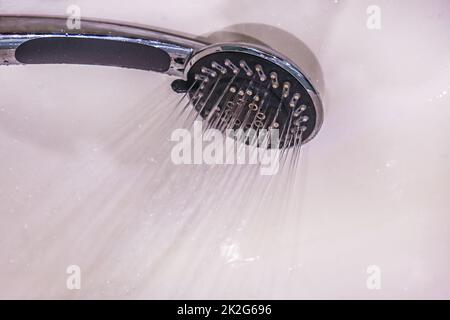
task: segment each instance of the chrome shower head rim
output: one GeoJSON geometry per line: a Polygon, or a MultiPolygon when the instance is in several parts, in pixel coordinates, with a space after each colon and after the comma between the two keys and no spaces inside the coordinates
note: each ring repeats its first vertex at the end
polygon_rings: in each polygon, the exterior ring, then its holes
{"type": "Polygon", "coordinates": [[[305,89],[313,102],[316,115],[316,120],[314,128],[312,132],[301,144],[305,144],[315,137],[319,131],[323,123],[324,114],[322,101],[319,93],[307,77],[295,63],[280,53],[272,49],[260,45],[238,42],[230,42],[228,43],[217,43],[209,45],[195,52],[187,62],[184,71],[184,78],[187,79],[190,68],[201,59],[211,54],[219,52],[237,52],[252,55],[269,61],[282,68],[296,79],[305,89]]]}

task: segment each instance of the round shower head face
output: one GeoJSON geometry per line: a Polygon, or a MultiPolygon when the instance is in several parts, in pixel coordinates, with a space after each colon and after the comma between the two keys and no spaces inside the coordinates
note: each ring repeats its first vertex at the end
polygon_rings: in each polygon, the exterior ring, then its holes
{"type": "Polygon", "coordinates": [[[318,95],[310,83],[295,65],[280,55],[263,48],[241,44],[221,44],[211,46],[197,53],[188,63],[186,70],[186,88],[190,88],[188,92],[193,107],[200,116],[207,121],[209,127],[220,130],[233,129],[241,129],[245,131],[252,129],[257,132],[263,129],[269,130],[278,129],[280,143],[278,147],[288,147],[309,141],[317,132],[322,122],[322,111],[318,95]]]}

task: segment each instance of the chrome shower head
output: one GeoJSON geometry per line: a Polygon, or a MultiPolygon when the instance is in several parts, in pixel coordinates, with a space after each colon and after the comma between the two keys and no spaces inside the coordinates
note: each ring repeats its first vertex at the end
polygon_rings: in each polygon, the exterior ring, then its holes
{"type": "Polygon", "coordinates": [[[188,95],[192,110],[207,122],[208,127],[222,130],[229,129],[258,130],[267,129],[278,129],[281,145],[285,147],[304,144],[312,139],[320,129],[323,119],[322,105],[318,92],[297,65],[281,54],[267,47],[246,43],[229,43],[211,44],[170,33],[117,23],[83,20],[79,31],[67,29],[65,18],[2,16],[0,20],[0,64],[27,64],[60,63],[106,65],[154,71],[180,77],[171,84],[174,91],[188,95]]]}

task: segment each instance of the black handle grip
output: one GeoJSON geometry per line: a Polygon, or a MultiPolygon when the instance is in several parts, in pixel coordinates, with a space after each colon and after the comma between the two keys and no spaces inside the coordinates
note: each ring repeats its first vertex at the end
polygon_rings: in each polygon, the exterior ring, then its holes
{"type": "Polygon", "coordinates": [[[169,69],[171,60],[170,56],[163,50],[155,47],[135,42],[116,40],[109,38],[91,38],[60,36],[38,38],[29,40],[19,45],[15,52],[15,59],[21,63],[28,64],[64,63],[67,64],[81,64],[113,66],[161,72],[165,72],[169,69]]]}

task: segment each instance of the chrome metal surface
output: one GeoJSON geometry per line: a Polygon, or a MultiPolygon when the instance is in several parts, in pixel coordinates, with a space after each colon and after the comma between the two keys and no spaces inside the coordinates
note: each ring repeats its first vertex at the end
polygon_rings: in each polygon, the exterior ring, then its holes
{"type": "Polygon", "coordinates": [[[48,37],[60,37],[62,36],[74,38],[101,39],[138,43],[162,49],[171,57],[170,67],[166,73],[170,75],[181,76],[187,61],[192,54],[206,45],[204,42],[199,41],[182,36],[173,34],[169,32],[152,29],[142,26],[130,25],[114,22],[87,20],[82,19],[80,30],[71,30],[66,25],[66,18],[50,17],[16,16],[0,16],[0,64],[6,65],[11,64],[19,64],[15,57],[15,51],[19,46],[27,41],[34,39],[48,37]]]}

